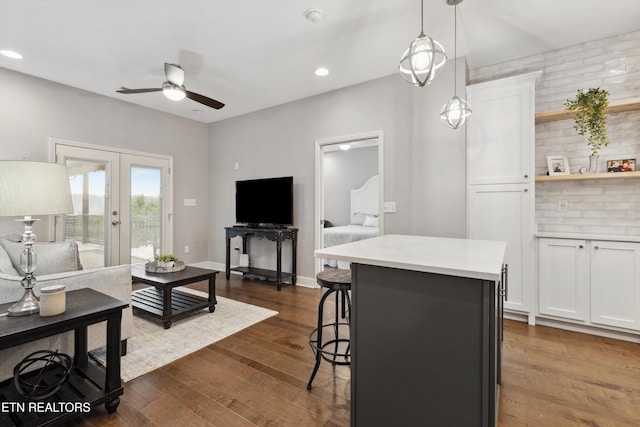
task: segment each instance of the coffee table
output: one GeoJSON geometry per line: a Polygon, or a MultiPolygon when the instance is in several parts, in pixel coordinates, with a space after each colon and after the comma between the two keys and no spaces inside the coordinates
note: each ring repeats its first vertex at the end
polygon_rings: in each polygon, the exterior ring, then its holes
{"type": "Polygon", "coordinates": [[[165,330],[170,328],[173,320],[204,308],[208,308],[210,312],[214,312],[217,302],[215,294],[215,279],[218,271],[189,266],[182,271],[166,273],[152,273],[145,271],[145,264],[132,264],[132,282],[137,283],[143,283],[151,286],[132,292],[132,308],[146,313],[163,320],[165,330]],[[181,286],[198,282],[208,280],[208,299],[175,288],[181,286]]]}

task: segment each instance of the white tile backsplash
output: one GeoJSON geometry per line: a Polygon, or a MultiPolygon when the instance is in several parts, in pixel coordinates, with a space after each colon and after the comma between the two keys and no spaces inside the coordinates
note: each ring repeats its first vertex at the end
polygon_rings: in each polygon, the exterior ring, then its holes
{"type": "MultiPolygon", "coordinates": [[[[564,101],[575,96],[577,90],[598,87],[608,90],[610,101],[640,97],[640,30],[507,62],[470,70],[469,79],[471,84],[540,70],[544,71],[536,86],[536,111],[564,109],[564,101]]],[[[536,184],[536,220],[539,231],[570,233],[628,235],[640,236],[640,179],[601,180],[548,182],[536,184]],[[569,212],[558,212],[557,200],[568,200],[569,212]]],[[[571,173],[577,173],[581,166],[588,164],[589,151],[584,138],[575,133],[572,119],[536,125],[536,146],[535,161],[536,175],[546,175],[547,169],[546,155],[567,155],[571,173]]],[[[600,152],[599,172],[604,172],[606,159],[613,156],[640,155],[640,111],[607,115],[607,130],[611,144],[600,152]]],[[[640,170],[640,156],[638,158],[637,170],[640,170]]]]}

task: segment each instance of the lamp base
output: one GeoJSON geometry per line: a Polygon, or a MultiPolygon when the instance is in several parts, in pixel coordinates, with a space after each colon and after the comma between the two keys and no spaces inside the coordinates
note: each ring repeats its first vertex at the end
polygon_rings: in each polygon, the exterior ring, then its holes
{"type": "Polygon", "coordinates": [[[8,316],[11,317],[23,316],[38,313],[40,310],[40,306],[39,302],[32,289],[25,289],[25,292],[21,299],[11,306],[8,310],[8,316]]]}

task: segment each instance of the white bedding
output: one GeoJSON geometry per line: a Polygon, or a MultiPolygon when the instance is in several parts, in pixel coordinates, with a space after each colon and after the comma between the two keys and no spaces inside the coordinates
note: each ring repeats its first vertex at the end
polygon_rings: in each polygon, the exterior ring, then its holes
{"type": "Polygon", "coordinates": [[[361,225],[348,225],[342,226],[323,228],[324,243],[324,247],[328,247],[342,244],[365,239],[376,237],[379,231],[377,227],[365,227],[361,225]]]}

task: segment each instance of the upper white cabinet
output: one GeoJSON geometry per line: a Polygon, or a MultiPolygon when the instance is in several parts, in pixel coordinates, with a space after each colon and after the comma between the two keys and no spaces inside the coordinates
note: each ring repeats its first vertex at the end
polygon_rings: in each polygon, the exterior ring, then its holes
{"type": "Polygon", "coordinates": [[[591,246],[591,260],[590,264],[591,282],[591,323],[640,330],[640,243],[600,241],[592,241],[591,246]]]}
{"type": "Polygon", "coordinates": [[[474,239],[497,240],[507,242],[505,261],[509,266],[508,290],[504,308],[528,314],[532,323],[533,277],[533,260],[535,252],[534,229],[534,196],[535,184],[533,175],[534,167],[535,129],[534,117],[535,82],[540,73],[530,73],[523,75],[467,86],[467,97],[473,111],[467,129],[467,237],[474,239]]]}
{"type": "Polygon", "coordinates": [[[467,177],[469,185],[513,183],[528,183],[533,181],[535,133],[535,80],[542,73],[538,72],[467,86],[467,98],[473,110],[467,130],[468,173],[467,177]]]}

